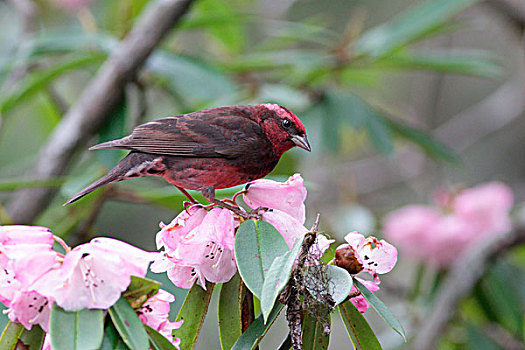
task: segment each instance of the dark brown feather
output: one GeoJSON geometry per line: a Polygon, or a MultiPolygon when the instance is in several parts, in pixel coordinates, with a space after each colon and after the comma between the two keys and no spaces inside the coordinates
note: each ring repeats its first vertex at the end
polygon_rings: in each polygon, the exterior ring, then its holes
{"type": "Polygon", "coordinates": [[[248,115],[238,109],[224,108],[219,113],[215,110],[208,110],[156,120],[139,126],[134,129],[131,135],[118,140],[108,142],[94,146],[90,149],[106,149],[110,148],[125,149],[153,154],[177,156],[215,158],[219,157],[228,158],[235,158],[261,146],[268,148],[269,144],[261,144],[261,139],[266,139],[260,125],[246,116],[248,115]]]}

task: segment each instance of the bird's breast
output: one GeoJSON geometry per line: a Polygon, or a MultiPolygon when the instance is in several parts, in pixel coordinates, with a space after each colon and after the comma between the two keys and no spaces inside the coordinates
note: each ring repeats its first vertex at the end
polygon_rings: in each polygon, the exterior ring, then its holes
{"type": "Polygon", "coordinates": [[[164,161],[167,167],[163,175],[166,180],[173,184],[187,189],[196,190],[200,190],[206,187],[212,186],[218,189],[231,187],[249,182],[263,177],[270,173],[278,162],[278,158],[269,156],[264,159],[250,159],[250,157],[240,157],[236,159],[214,158],[191,158],[164,156],[164,161]]]}

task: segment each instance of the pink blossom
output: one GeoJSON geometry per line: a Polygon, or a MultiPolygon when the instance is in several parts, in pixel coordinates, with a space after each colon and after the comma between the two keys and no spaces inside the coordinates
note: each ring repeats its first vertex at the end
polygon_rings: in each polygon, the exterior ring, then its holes
{"type": "Polygon", "coordinates": [[[422,250],[427,253],[426,260],[434,265],[444,267],[451,265],[471,244],[476,242],[476,232],[473,226],[456,215],[443,215],[435,225],[428,228],[428,234],[426,246],[422,250]]]}
{"type": "Polygon", "coordinates": [[[401,248],[406,254],[423,259],[428,258],[427,253],[424,247],[428,245],[431,238],[429,231],[430,228],[436,226],[441,219],[442,215],[437,208],[420,205],[409,205],[388,214],[385,218],[383,224],[383,231],[386,238],[401,248]]]}
{"type": "Polygon", "coordinates": [[[11,321],[21,323],[26,329],[30,330],[34,324],[40,325],[44,331],[48,331],[49,316],[52,303],[45,297],[34,291],[19,291],[11,301],[8,311],[8,316],[11,321]]]}
{"type": "Polygon", "coordinates": [[[263,213],[262,216],[263,220],[269,223],[273,226],[280,232],[289,248],[292,248],[297,238],[303,235],[309,231],[302,223],[292,216],[280,210],[271,209],[263,213]]]}
{"type": "Polygon", "coordinates": [[[441,190],[436,191],[435,200],[442,207],[424,206],[408,206],[395,211],[385,216],[384,227],[385,236],[396,244],[409,255],[421,260],[430,262],[435,265],[442,267],[448,267],[458,259],[474,242],[487,236],[503,234],[511,229],[511,221],[509,215],[513,202],[513,196],[509,187],[501,183],[491,182],[460,191],[455,194],[451,191],[441,190]]]}
{"type": "Polygon", "coordinates": [[[37,279],[52,268],[58,266],[57,257],[57,253],[51,249],[54,241],[52,232],[48,229],[43,227],[16,225],[10,225],[8,226],[0,226],[0,302],[7,306],[11,306],[12,301],[18,291],[27,290],[34,282],[37,279]]]}
{"type": "MultiPolygon", "coordinates": [[[[371,306],[368,302],[364,297],[362,294],[359,295],[350,299],[351,301],[358,310],[359,312],[364,313],[367,309],[371,307],[371,306]]],[[[367,289],[373,293],[379,290],[380,288],[377,284],[371,281],[361,279],[356,277],[362,284],[364,284],[367,289]]],[[[353,285],[350,294],[357,292],[357,288],[353,285]]]]}
{"type": "Polygon", "coordinates": [[[157,249],[164,248],[174,250],[180,242],[179,240],[184,237],[201,224],[207,212],[201,205],[195,205],[183,211],[175,218],[172,221],[168,226],[161,223],[161,231],[158,232],[156,238],[157,249]]]}
{"type": "Polygon", "coordinates": [[[176,322],[170,322],[168,316],[170,309],[170,303],[175,301],[175,297],[171,294],[161,289],[158,292],[158,293],[148,299],[137,312],[141,321],[145,324],[156,330],[163,335],[175,345],[179,350],[180,338],[173,338],[172,334],[172,330],[180,328],[183,322],[183,320],[176,322]]]}
{"type": "Polygon", "coordinates": [[[51,339],[49,333],[46,333],[44,340],[44,341],[43,345],[42,350],[52,350],[51,345],[51,339]]]}
{"type": "Polygon", "coordinates": [[[491,182],[461,191],[455,198],[453,202],[453,210],[455,214],[474,228],[478,237],[487,235],[502,234],[508,232],[511,227],[511,222],[509,216],[509,212],[513,204],[513,196],[512,192],[508,186],[502,183],[496,182],[491,182]]]}
{"type": "Polygon", "coordinates": [[[5,264],[0,270],[0,302],[8,307],[11,305],[11,300],[13,300],[17,291],[21,290],[21,283],[15,279],[15,274],[12,268],[11,264],[5,264]]]}
{"type": "Polygon", "coordinates": [[[253,209],[260,207],[265,207],[279,210],[293,217],[299,222],[303,224],[305,220],[305,207],[304,203],[307,193],[303,180],[300,174],[293,174],[286,182],[282,183],[266,179],[259,179],[247,184],[245,188],[246,192],[243,196],[244,202],[253,209]]]}
{"type": "Polygon", "coordinates": [[[48,228],[36,226],[14,225],[6,225],[4,226],[0,226],[0,245],[5,246],[5,245],[28,244],[46,244],[52,246],[54,241],[52,232],[48,228]]]}
{"type": "Polygon", "coordinates": [[[113,305],[130,283],[132,275],[144,277],[146,273],[149,262],[156,257],[156,253],[149,253],[127,244],[113,239],[100,237],[94,239],[89,243],[78,246],[66,254],[61,267],[50,271],[43,276],[32,287],[41,294],[54,300],[61,307],[69,311],[76,311],[84,308],[93,309],[91,308],[106,309],[113,305]]]}
{"type": "Polygon", "coordinates": [[[384,240],[379,240],[372,236],[366,238],[356,230],[347,234],[344,238],[355,251],[355,256],[358,261],[363,267],[363,269],[373,275],[386,273],[392,270],[397,261],[397,249],[392,245],[384,240]]]}
{"type": "Polygon", "coordinates": [[[189,217],[183,216],[185,225],[179,226],[174,225],[171,231],[165,227],[161,230],[159,240],[166,249],[165,255],[157,259],[152,266],[152,271],[157,272],[167,271],[169,277],[176,286],[188,288],[196,281],[203,287],[205,286],[204,279],[214,283],[221,283],[230,280],[236,272],[236,267],[233,250],[234,246],[234,234],[237,224],[234,214],[229,209],[215,208],[206,213],[202,220],[198,219],[191,220],[192,215],[201,215],[202,211],[194,211],[189,213],[189,217]]]}

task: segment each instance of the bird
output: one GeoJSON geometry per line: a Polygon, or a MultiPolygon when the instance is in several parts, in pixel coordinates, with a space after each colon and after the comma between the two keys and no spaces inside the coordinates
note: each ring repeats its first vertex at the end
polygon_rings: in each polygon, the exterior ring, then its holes
{"type": "Polygon", "coordinates": [[[295,114],[288,109],[276,104],[267,103],[253,105],[217,107],[156,120],[135,127],[129,136],[92,146],[88,150],[123,149],[131,151],[122,160],[103,177],[95,181],[68,200],[64,205],[69,205],[102,186],[128,179],[147,176],[160,176],[176,187],[192,202],[197,203],[186,190],[199,190],[205,199],[212,203],[239,213],[239,209],[215,198],[215,190],[243,184],[264,177],[274,169],[283,153],[296,146],[310,152],[311,148],[306,135],[306,130],[303,124],[295,114]]]}

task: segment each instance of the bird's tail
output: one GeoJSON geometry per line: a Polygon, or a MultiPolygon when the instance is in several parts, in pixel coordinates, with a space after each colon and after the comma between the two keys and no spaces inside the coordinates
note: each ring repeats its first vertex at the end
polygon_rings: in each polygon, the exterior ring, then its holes
{"type": "Polygon", "coordinates": [[[124,179],[127,172],[132,168],[141,162],[141,155],[134,152],[132,152],[118,162],[119,163],[104,176],[91,184],[75,195],[64,204],[65,206],[74,202],[86,195],[90,193],[100,187],[108,184],[120,181],[124,179]]]}
{"type": "Polygon", "coordinates": [[[100,187],[110,183],[117,182],[121,180],[123,175],[121,172],[113,171],[117,169],[118,165],[104,176],[91,184],[85,188],[75,195],[64,204],[64,206],[68,205],[76,201],[95,190],[100,187]]]}

